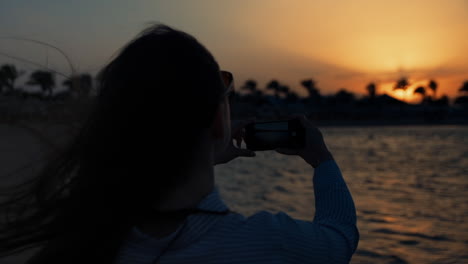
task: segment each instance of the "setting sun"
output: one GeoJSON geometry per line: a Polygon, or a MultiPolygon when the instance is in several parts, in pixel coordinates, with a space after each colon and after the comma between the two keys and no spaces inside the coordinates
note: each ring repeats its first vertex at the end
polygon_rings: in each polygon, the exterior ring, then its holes
{"type": "MultiPolygon", "coordinates": [[[[30,11],[14,8],[14,4],[6,4],[2,10],[9,11],[9,5],[13,6],[11,12],[0,11],[9,28],[5,27],[1,34],[34,38],[57,45],[71,57],[76,67],[95,74],[104,63],[130,38],[150,21],[159,21],[196,35],[207,48],[212,51],[221,66],[233,72],[239,85],[249,79],[255,79],[263,90],[271,79],[277,79],[302,96],[308,94],[299,81],[309,78],[313,78],[322,94],[333,94],[343,88],[361,96],[366,94],[365,86],[371,82],[377,83],[379,93],[386,93],[411,102],[418,102],[421,97],[412,94],[414,87],[410,86],[406,93],[392,91],[395,81],[404,76],[413,79],[412,84],[434,79],[439,83],[438,95],[445,94],[453,98],[457,96],[462,83],[468,78],[468,35],[466,30],[468,26],[467,0],[418,0],[408,1],[356,0],[352,1],[264,0],[251,1],[247,4],[236,1],[221,1],[201,0],[197,1],[186,1],[183,6],[177,1],[153,1],[136,4],[129,10],[127,2],[112,4],[115,17],[126,17],[119,20],[108,16],[107,6],[84,4],[77,14],[66,4],[53,5],[54,10],[64,17],[52,16],[45,5],[31,4],[30,11]],[[81,21],[84,14],[89,18],[81,24],[71,22],[81,21]]],[[[60,60],[54,60],[51,51],[46,55],[42,47],[34,49],[23,48],[17,43],[2,41],[0,52],[16,56],[25,56],[36,63],[55,65],[54,71],[68,72],[66,65],[60,65],[60,60]]]]}
{"type": "Polygon", "coordinates": [[[259,263],[468,263],[468,0],[168,0],[36,1],[0,0],[0,216],[0,263],[259,263]]]}
{"type": "MultiPolygon", "coordinates": [[[[362,94],[366,84],[372,81],[382,83],[382,90],[408,101],[418,101],[420,96],[412,96],[412,85],[405,94],[399,92],[394,93],[386,87],[386,83],[394,82],[403,76],[407,76],[418,82],[426,82],[430,79],[436,79],[440,84],[440,92],[454,97],[463,80],[468,77],[468,54],[464,51],[468,45],[468,34],[463,34],[468,26],[466,2],[458,1],[439,1],[435,0],[425,1],[378,1],[359,0],[351,2],[340,1],[340,5],[333,1],[319,2],[301,1],[297,6],[285,1],[274,1],[270,6],[253,1],[251,9],[245,10],[248,19],[238,22],[255,41],[257,47],[262,46],[262,52],[278,59],[263,59],[265,64],[261,64],[261,60],[253,62],[257,68],[269,69],[273,74],[268,78],[278,78],[275,72],[282,72],[281,77],[294,86],[300,78],[311,77],[317,79],[321,88],[334,93],[341,88],[347,88],[362,94]],[[294,64],[295,71],[291,71],[291,66],[274,65],[273,63],[294,64]]],[[[247,68],[243,65],[236,67],[240,71],[247,68]]],[[[261,53],[254,58],[264,58],[261,53]]]]}

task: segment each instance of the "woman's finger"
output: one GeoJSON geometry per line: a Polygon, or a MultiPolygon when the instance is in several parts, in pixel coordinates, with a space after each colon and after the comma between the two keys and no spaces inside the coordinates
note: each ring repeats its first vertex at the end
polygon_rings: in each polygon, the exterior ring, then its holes
{"type": "Polygon", "coordinates": [[[250,118],[246,120],[240,120],[232,121],[231,126],[231,131],[233,136],[239,134],[241,134],[243,128],[248,125],[255,122],[255,118],[250,118]]]}
{"type": "Polygon", "coordinates": [[[250,150],[244,149],[237,149],[237,153],[236,153],[238,157],[252,157],[256,156],[256,153],[250,150]]]}
{"type": "Polygon", "coordinates": [[[275,150],[277,151],[277,152],[281,154],[288,155],[298,155],[300,154],[298,150],[294,149],[290,149],[280,148],[275,150]]]}
{"type": "Polygon", "coordinates": [[[237,137],[235,138],[236,144],[236,145],[239,149],[241,147],[242,139],[241,137],[237,137]]]}

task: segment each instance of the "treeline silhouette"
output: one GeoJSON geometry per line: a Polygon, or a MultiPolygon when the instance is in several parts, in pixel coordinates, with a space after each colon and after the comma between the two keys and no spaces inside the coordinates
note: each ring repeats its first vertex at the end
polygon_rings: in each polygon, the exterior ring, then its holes
{"type": "MultiPolygon", "coordinates": [[[[274,79],[267,83],[265,87],[259,87],[256,81],[251,79],[246,81],[235,92],[235,102],[232,106],[232,113],[235,118],[243,118],[251,116],[256,116],[262,118],[280,118],[295,113],[305,113],[312,119],[325,121],[348,120],[368,120],[372,121],[386,120],[433,121],[455,120],[465,122],[468,116],[468,80],[463,83],[459,89],[459,95],[451,104],[447,95],[437,96],[438,84],[435,80],[430,80],[426,86],[418,86],[410,91],[411,84],[406,76],[395,81],[393,90],[401,90],[406,94],[411,93],[420,96],[421,100],[419,104],[409,104],[385,94],[379,94],[378,84],[370,82],[365,88],[367,94],[362,97],[344,88],[331,95],[322,95],[314,79],[305,79],[300,82],[301,86],[308,94],[304,97],[300,96],[288,86],[274,79]]],[[[72,116],[77,112],[81,113],[89,101],[96,93],[93,76],[88,73],[77,74],[62,81],[62,89],[58,90],[56,75],[53,71],[40,69],[31,72],[26,76],[26,71],[18,70],[14,64],[5,64],[0,67],[0,117],[7,118],[22,118],[40,115],[49,117],[67,113],[72,116]],[[40,87],[35,92],[16,85],[17,79],[23,76],[28,77],[24,85],[40,87]],[[36,104],[36,109],[24,110],[30,105],[36,104]]],[[[176,102],[178,98],[167,98],[176,102]]]]}
{"type": "Polygon", "coordinates": [[[468,81],[464,82],[459,90],[459,95],[451,105],[447,95],[437,96],[438,86],[436,80],[430,80],[426,86],[419,86],[412,90],[408,89],[411,85],[408,78],[404,77],[395,81],[393,90],[400,90],[406,93],[418,94],[421,98],[420,104],[409,104],[385,94],[380,94],[376,83],[369,83],[366,87],[367,94],[360,98],[352,92],[343,88],[331,95],[322,95],[314,80],[307,79],[300,82],[302,88],[307,91],[307,97],[301,97],[286,85],[274,80],[268,82],[264,89],[259,88],[256,80],[247,80],[240,88],[236,95],[236,102],[233,108],[233,116],[247,117],[254,113],[258,116],[275,118],[297,113],[306,113],[310,118],[320,121],[369,121],[376,123],[388,121],[405,121],[409,123],[428,122],[443,122],[468,123],[468,81]]]}
{"type": "Polygon", "coordinates": [[[89,96],[91,91],[93,88],[93,78],[90,74],[86,73],[81,74],[67,78],[62,84],[63,86],[67,87],[67,89],[55,94],[54,91],[57,87],[56,77],[54,72],[45,70],[36,70],[30,73],[28,80],[25,85],[40,86],[40,91],[31,92],[26,90],[21,87],[15,87],[15,81],[27,72],[19,70],[12,64],[5,64],[0,67],[0,94],[7,96],[17,96],[25,98],[30,97],[46,100],[47,99],[68,99],[73,97],[78,98],[85,98],[89,96]]]}

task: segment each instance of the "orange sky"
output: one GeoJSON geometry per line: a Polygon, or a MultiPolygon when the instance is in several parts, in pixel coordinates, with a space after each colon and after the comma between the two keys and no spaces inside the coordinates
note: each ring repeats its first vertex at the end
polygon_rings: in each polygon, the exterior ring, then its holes
{"type": "MultiPolygon", "coordinates": [[[[72,59],[79,70],[95,72],[104,65],[113,54],[151,21],[159,21],[193,34],[212,51],[223,69],[231,70],[235,75],[238,87],[248,78],[256,79],[262,88],[272,77],[290,86],[300,94],[305,94],[298,81],[308,78],[314,78],[323,95],[333,93],[343,87],[358,93],[364,93],[366,85],[371,81],[377,83],[381,92],[392,93],[393,81],[402,76],[407,76],[414,86],[426,84],[431,77],[439,83],[438,95],[447,94],[453,98],[464,80],[468,80],[468,0],[462,0],[238,0],[177,0],[137,1],[117,0],[95,1],[85,0],[72,4],[49,0],[43,0],[40,4],[33,0],[25,1],[3,0],[0,12],[0,37],[12,35],[39,39],[61,47],[72,59]]],[[[43,47],[33,47],[0,39],[0,52],[26,56],[31,59],[44,63],[45,52],[43,47]]],[[[63,59],[49,49],[47,53],[49,66],[65,72],[69,71],[63,59]]],[[[405,97],[411,99],[411,88],[405,97]]],[[[7,59],[0,57],[0,63],[7,59]]],[[[414,96],[413,101],[420,100],[414,96]]]]}

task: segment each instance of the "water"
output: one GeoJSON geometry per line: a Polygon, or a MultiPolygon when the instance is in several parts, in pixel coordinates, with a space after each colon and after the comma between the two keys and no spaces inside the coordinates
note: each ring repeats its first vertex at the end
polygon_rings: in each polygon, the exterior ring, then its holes
{"type": "MultiPolygon", "coordinates": [[[[430,127],[426,126],[416,127],[327,127],[321,129],[328,145],[341,169],[356,204],[359,228],[361,237],[358,248],[351,263],[468,263],[468,127],[456,126],[430,127]]],[[[281,155],[274,152],[259,152],[255,159],[242,158],[216,168],[217,182],[226,203],[234,210],[249,216],[259,210],[283,211],[299,219],[314,219],[314,206],[312,179],[313,169],[299,158],[281,155]]]]}
{"type": "MultiPolygon", "coordinates": [[[[329,127],[321,129],[328,145],[339,165],[353,195],[357,210],[361,240],[351,263],[468,263],[468,127],[455,126],[419,127],[329,127]]],[[[314,219],[314,204],[312,180],[313,169],[299,158],[281,155],[274,152],[258,152],[255,158],[242,158],[216,168],[218,186],[226,202],[233,210],[249,215],[261,210],[284,211],[299,219],[314,219]]],[[[13,170],[44,155],[46,149],[29,129],[0,125],[0,174],[4,183],[20,174],[30,174],[34,167],[6,176],[13,170]]],[[[65,129],[52,129],[47,125],[49,138],[60,138],[58,132],[65,129]]],[[[22,263],[16,259],[9,261],[0,259],[0,263],[22,263]]],[[[35,127],[42,131],[43,127],[35,127]]]]}

